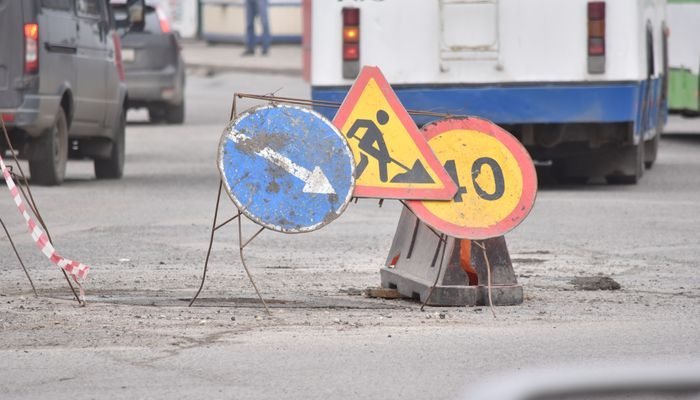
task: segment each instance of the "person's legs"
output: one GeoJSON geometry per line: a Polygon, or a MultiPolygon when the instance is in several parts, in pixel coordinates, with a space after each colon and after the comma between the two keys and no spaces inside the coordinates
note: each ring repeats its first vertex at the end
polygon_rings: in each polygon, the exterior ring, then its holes
{"type": "Polygon", "coordinates": [[[268,0],[258,0],[258,15],[259,15],[262,27],[262,48],[263,54],[267,54],[271,43],[271,39],[269,27],[268,12],[268,0]]]}
{"type": "Polygon", "coordinates": [[[246,0],[245,6],[246,10],[246,37],[245,42],[246,50],[243,54],[253,54],[255,46],[255,25],[254,23],[257,3],[256,5],[256,0],[246,0]]]}

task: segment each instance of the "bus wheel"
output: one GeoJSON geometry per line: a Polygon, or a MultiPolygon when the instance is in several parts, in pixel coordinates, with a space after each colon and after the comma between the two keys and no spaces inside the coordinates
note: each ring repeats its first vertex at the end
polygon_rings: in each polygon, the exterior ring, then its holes
{"type": "Polygon", "coordinates": [[[657,132],[653,139],[649,140],[644,143],[644,165],[646,169],[651,169],[657,158],[658,150],[660,139],[660,131],[657,132]]]}
{"type": "Polygon", "coordinates": [[[631,146],[627,146],[619,149],[618,158],[610,163],[610,171],[606,176],[606,181],[610,184],[637,184],[643,175],[644,169],[644,163],[645,147],[643,141],[638,144],[631,146]]]}

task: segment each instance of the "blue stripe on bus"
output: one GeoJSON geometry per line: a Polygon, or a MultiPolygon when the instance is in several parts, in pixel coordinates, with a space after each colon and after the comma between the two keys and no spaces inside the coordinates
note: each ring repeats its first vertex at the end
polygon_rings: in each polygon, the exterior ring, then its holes
{"type": "MultiPolygon", "coordinates": [[[[405,108],[412,110],[430,111],[458,115],[473,115],[488,119],[499,124],[546,123],[594,123],[635,122],[635,133],[646,130],[656,122],[659,105],[660,79],[655,79],[652,84],[651,111],[645,129],[640,129],[641,114],[646,87],[646,81],[585,84],[564,83],[508,86],[504,85],[482,86],[395,86],[394,89],[405,108]]],[[[342,102],[349,88],[330,88],[314,86],[312,90],[312,99],[338,102],[342,102]]],[[[323,107],[316,110],[332,120],[337,110],[323,107]]],[[[413,116],[417,124],[422,125],[436,119],[435,117],[413,116]]]]}

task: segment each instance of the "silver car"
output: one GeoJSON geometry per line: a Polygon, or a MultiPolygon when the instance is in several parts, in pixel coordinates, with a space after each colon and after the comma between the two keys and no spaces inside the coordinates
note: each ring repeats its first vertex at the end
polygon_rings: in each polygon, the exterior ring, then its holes
{"type": "MultiPolygon", "coordinates": [[[[180,124],[184,122],[185,112],[184,90],[185,86],[185,68],[178,34],[172,30],[165,14],[148,1],[145,10],[145,24],[142,31],[125,29],[121,31],[122,57],[125,71],[128,94],[127,108],[147,108],[151,122],[166,122],[172,124],[180,124]]],[[[125,0],[111,0],[111,7],[116,18],[126,14],[125,0]]]]}

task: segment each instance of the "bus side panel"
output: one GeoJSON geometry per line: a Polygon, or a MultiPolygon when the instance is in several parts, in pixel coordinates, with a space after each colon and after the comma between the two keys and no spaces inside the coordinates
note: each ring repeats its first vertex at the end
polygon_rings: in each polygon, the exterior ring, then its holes
{"type": "MultiPolygon", "coordinates": [[[[580,85],[576,84],[521,85],[515,86],[502,85],[494,86],[436,86],[422,85],[393,87],[405,109],[423,110],[456,115],[473,115],[488,119],[500,124],[547,123],[624,122],[636,120],[645,82],[621,82],[620,83],[580,85]]],[[[313,87],[312,94],[313,99],[341,102],[348,91],[344,88],[329,88],[313,87]]],[[[319,108],[319,112],[332,119],[336,111],[328,108],[319,108]]],[[[427,117],[414,117],[420,126],[436,118],[427,117]]]]}

